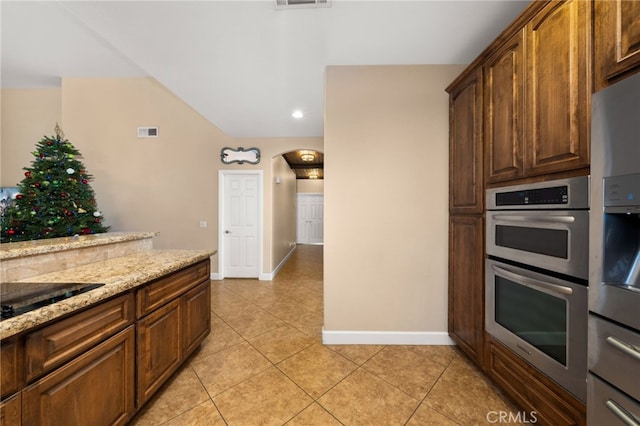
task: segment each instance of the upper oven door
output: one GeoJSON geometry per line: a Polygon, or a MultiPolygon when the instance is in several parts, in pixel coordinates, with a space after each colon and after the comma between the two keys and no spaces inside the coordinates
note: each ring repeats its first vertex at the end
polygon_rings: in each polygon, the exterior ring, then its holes
{"type": "Polygon", "coordinates": [[[568,210],[560,211],[539,210],[537,211],[488,211],[486,223],[487,247],[487,254],[505,259],[583,279],[588,279],[588,223],[589,213],[585,210],[568,210]]]}

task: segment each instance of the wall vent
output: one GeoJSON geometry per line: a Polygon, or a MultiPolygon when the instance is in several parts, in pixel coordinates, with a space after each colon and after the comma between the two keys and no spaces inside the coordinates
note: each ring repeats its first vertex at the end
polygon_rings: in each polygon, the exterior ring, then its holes
{"type": "Polygon", "coordinates": [[[138,127],[137,130],[137,136],[140,138],[154,138],[158,137],[159,133],[158,132],[158,127],[138,127]]]}
{"type": "Polygon", "coordinates": [[[330,7],[330,0],[275,0],[276,9],[283,9],[308,8],[313,8],[330,7]]]}

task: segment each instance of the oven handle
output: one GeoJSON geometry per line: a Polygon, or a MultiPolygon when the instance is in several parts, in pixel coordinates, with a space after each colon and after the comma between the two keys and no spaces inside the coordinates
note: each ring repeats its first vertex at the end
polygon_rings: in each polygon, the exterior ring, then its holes
{"type": "Polygon", "coordinates": [[[514,281],[515,282],[525,286],[544,289],[555,293],[567,295],[572,295],[573,291],[570,287],[553,284],[517,274],[495,265],[491,265],[491,268],[498,274],[500,274],[514,281]]]}
{"type": "Polygon", "coordinates": [[[550,216],[542,215],[528,215],[524,216],[518,215],[496,214],[492,216],[494,220],[500,220],[508,222],[532,222],[555,223],[559,223],[563,224],[570,223],[574,223],[576,219],[574,216],[569,216],[565,215],[559,216],[548,215],[550,216]]]}

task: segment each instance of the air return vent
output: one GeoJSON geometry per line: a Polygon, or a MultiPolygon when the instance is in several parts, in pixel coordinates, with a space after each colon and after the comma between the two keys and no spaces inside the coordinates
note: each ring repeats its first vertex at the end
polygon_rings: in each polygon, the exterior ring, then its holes
{"type": "Polygon", "coordinates": [[[276,9],[283,9],[306,8],[311,8],[330,7],[330,0],[275,0],[276,5],[276,9]]]}

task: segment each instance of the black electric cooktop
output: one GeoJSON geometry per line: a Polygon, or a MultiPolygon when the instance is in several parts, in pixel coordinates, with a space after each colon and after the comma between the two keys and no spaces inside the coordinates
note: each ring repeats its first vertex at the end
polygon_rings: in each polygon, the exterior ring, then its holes
{"type": "Polygon", "coordinates": [[[37,309],[94,289],[102,286],[105,284],[75,283],[32,283],[21,282],[17,283],[0,283],[0,292],[1,316],[0,321],[6,319],[37,309]]]}

